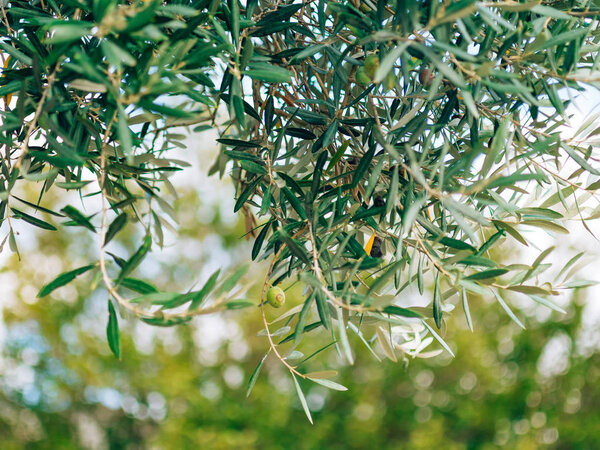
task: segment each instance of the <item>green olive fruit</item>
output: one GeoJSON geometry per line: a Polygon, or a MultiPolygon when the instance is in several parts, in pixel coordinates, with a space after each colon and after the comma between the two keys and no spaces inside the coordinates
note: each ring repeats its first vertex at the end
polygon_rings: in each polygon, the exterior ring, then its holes
{"type": "Polygon", "coordinates": [[[371,79],[365,72],[363,67],[362,67],[357,70],[357,71],[355,75],[356,81],[359,84],[363,86],[367,86],[367,85],[371,84],[371,79]]]}
{"type": "Polygon", "coordinates": [[[363,68],[364,68],[364,73],[372,80],[375,76],[375,74],[379,66],[379,59],[378,55],[374,54],[370,54],[365,60],[363,68]]]}
{"type": "Polygon", "coordinates": [[[272,307],[278,308],[282,306],[285,302],[285,293],[280,287],[274,286],[269,289],[267,293],[267,301],[272,307]]]}

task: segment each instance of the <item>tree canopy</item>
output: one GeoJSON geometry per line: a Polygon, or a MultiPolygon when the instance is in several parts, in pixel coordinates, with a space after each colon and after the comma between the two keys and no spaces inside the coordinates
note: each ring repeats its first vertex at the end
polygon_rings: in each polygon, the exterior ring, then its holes
{"type": "MultiPolygon", "coordinates": [[[[333,346],[351,364],[355,353],[349,336],[394,361],[437,354],[427,347],[434,341],[451,353],[443,339],[445,316],[456,302],[461,304],[470,327],[469,295],[491,296],[520,327],[524,325],[508,304],[517,295],[556,309],[551,297],[564,289],[583,287],[591,282],[569,280],[582,252],[567,262],[557,279],[544,279],[546,248],[534,261],[501,263],[493,253],[504,245],[529,245],[524,229],[540,229],[553,234],[568,233],[564,220],[589,221],[599,216],[597,193],[600,181],[594,137],[600,130],[593,116],[565,138],[573,96],[598,84],[598,8],[591,2],[362,1],[289,3],[246,1],[11,1],[2,7],[2,52],[5,66],[0,79],[0,96],[4,97],[0,142],[4,149],[0,179],[0,211],[9,247],[17,253],[19,244],[11,224],[18,219],[53,233],[71,225],[98,234],[98,259],[64,273],[39,291],[42,297],[91,270],[109,294],[107,338],[114,355],[121,356],[117,315],[128,312],[148,323],[166,327],[190,321],[194,316],[247,307],[248,314],[261,314],[271,353],[289,370],[309,419],[310,414],[298,380],[308,378],[331,389],[344,389],[325,371],[308,373],[291,358],[318,327],[326,329],[330,338],[302,362],[333,346]],[[169,292],[135,277],[135,271],[152,250],[163,245],[163,228],[173,229],[176,219],[171,206],[177,194],[169,180],[188,165],[170,155],[185,135],[182,129],[197,133],[216,128],[221,151],[209,172],[230,175],[236,187],[235,209],[245,216],[247,235],[254,239],[252,259],[269,261],[260,301],[245,297],[247,283],[240,283],[248,264],[224,274],[216,271],[200,288],[187,292],[169,292]],[[304,288],[304,303],[285,312],[275,324],[267,320],[267,290],[292,280],[304,288]],[[138,249],[130,254],[115,254],[110,242],[129,226],[142,232],[138,249]],[[424,294],[427,279],[434,283],[429,307],[411,307],[402,300],[407,288],[414,285],[424,294]],[[40,186],[36,203],[22,198],[18,191],[24,183],[40,186]],[[44,207],[44,196],[54,190],[64,202],[57,210],[44,207]]],[[[259,373],[263,359],[250,379],[249,391],[259,373]]]]}

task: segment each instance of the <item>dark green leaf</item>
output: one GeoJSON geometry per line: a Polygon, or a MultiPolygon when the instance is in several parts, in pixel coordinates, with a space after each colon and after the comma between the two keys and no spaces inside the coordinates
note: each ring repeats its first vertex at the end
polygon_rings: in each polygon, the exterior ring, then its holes
{"type": "Polygon", "coordinates": [[[117,233],[123,229],[127,222],[127,213],[122,213],[117,216],[109,226],[106,233],[105,238],[105,245],[109,242],[115,237],[117,233]]]}
{"type": "Polygon", "coordinates": [[[439,281],[439,273],[435,278],[434,290],[433,299],[433,317],[436,325],[439,330],[442,326],[442,322],[443,312],[441,302],[441,297],[439,281]]]}
{"type": "Polygon", "coordinates": [[[247,201],[255,192],[257,185],[262,181],[261,177],[257,177],[256,179],[246,186],[239,196],[234,207],[234,212],[238,211],[244,206],[247,201]]]}
{"type": "Polygon", "coordinates": [[[247,387],[246,396],[246,397],[250,397],[249,396],[252,391],[260,373],[262,367],[270,352],[270,349],[261,359],[254,370],[249,379],[247,387]]]}
{"type": "Polygon", "coordinates": [[[55,231],[58,229],[50,224],[40,219],[34,217],[21,211],[11,207],[11,209],[14,214],[14,218],[23,220],[35,226],[46,230],[55,231]]]}
{"type": "Polygon", "coordinates": [[[221,269],[217,269],[208,279],[201,289],[199,291],[186,294],[190,296],[192,302],[189,308],[190,310],[194,310],[198,308],[202,303],[206,297],[212,290],[215,286],[219,277],[221,269]]]}
{"type": "Polygon", "coordinates": [[[125,287],[141,294],[148,294],[158,292],[157,288],[151,284],[139,279],[125,277],[121,282],[121,286],[125,287]]]}
{"type": "Polygon", "coordinates": [[[109,314],[107,328],[106,332],[109,346],[112,352],[118,360],[121,356],[121,351],[119,331],[118,322],[116,312],[114,308],[109,298],[108,305],[109,314]]]}
{"type": "Polygon", "coordinates": [[[424,317],[422,315],[418,313],[405,308],[394,305],[390,305],[383,308],[383,312],[404,317],[409,317],[420,318],[424,317]]]}
{"type": "Polygon", "coordinates": [[[481,280],[493,278],[500,276],[508,272],[508,269],[502,269],[492,269],[479,272],[470,275],[464,278],[466,280],[481,280]]]}
{"type": "Polygon", "coordinates": [[[97,231],[95,228],[86,216],[85,216],[79,211],[75,208],[69,205],[68,205],[61,209],[61,213],[62,212],[73,220],[77,224],[86,228],[93,232],[97,231]]]}
{"type": "Polygon", "coordinates": [[[298,214],[303,221],[307,218],[306,213],[304,208],[300,202],[297,198],[288,188],[284,187],[281,190],[291,205],[298,214]]]}
{"type": "Polygon", "coordinates": [[[358,165],[354,174],[352,183],[352,187],[356,187],[362,179],[367,171],[373,158],[375,152],[375,148],[372,148],[362,157],[358,165]]]}
{"type": "Polygon", "coordinates": [[[145,235],[143,243],[133,255],[127,260],[122,268],[120,273],[116,281],[116,285],[119,285],[121,281],[133,271],[142,261],[148,252],[151,248],[152,243],[152,239],[150,235],[145,235]]]}
{"type": "Polygon", "coordinates": [[[49,294],[56,289],[67,284],[78,276],[90,270],[97,266],[94,264],[90,265],[87,265],[71,271],[63,273],[47,284],[39,291],[37,297],[43,297],[49,294]]]}

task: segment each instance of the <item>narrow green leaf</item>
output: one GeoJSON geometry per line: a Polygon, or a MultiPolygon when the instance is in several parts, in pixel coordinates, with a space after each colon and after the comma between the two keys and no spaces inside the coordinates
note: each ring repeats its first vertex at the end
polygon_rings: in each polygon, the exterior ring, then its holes
{"type": "Polygon", "coordinates": [[[242,169],[246,170],[248,172],[260,175],[266,175],[268,174],[267,169],[263,166],[262,165],[250,160],[240,160],[239,163],[242,169]]]}
{"type": "Polygon", "coordinates": [[[317,45],[313,45],[305,48],[293,56],[290,60],[290,64],[297,64],[302,60],[314,55],[327,46],[324,44],[319,44],[317,45]]]}
{"type": "Polygon", "coordinates": [[[48,29],[49,34],[44,41],[46,43],[59,44],[71,42],[80,39],[81,37],[89,35],[93,24],[82,21],[64,21],[62,22],[53,24],[48,29]]]}
{"type": "Polygon", "coordinates": [[[242,72],[245,74],[256,80],[272,83],[290,83],[293,73],[281,67],[268,64],[257,65],[257,64],[242,72]]]}
{"type": "Polygon", "coordinates": [[[226,146],[236,147],[251,148],[258,148],[262,146],[259,142],[249,141],[240,140],[231,138],[220,138],[216,141],[226,146]]]}
{"type": "Polygon", "coordinates": [[[11,193],[11,197],[12,197],[29,206],[39,211],[42,211],[47,213],[56,217],[64,217],[64,215],[47,208],[45,208],[37,204],[29,202],[11,193]]]}
{"type": "Polygon", "coordinates": [[[406,317],[423,318],[423,316],[417,312],[404,308],[394,305],[389,305],[385,307],[381,310],[385,313],[406,317]]]}
{"type": "Polygon", "coordinates": [[[101,48],[109,63],[114,65],[117,67],[122,67],[122,64],[132,67],[136,65],[137,61],[131,54],[120,46],[110,40],[106,39],[101,39],[101,48]]]}
{"type": "Polygon", "coordinates": [[[78,182],[55,182],[54,185],[60,188],[67,190],[81,189],[90,183],[92,183],[92,181],[80,181],[78,182]]]}
{"type": "Polygon", "coordinates": [[[305,5],[299,3],[297,4],[292,4],[285,6],[278,6],[276,10],[265,15],[256,25],[258,27],[273,26],[274,24],[278,24],[282,22],[286,22],[300,9],[305,5]]]}
{"type": "Polygon", "coordinates": [[[261,176],[256,178],[256,179],[246,186],[244,190],[241,193],[236,201],[234,208],[234,212],[238,211],[242,208],[249,198],[254,195],[257,186],[262,180],[261,176]]]}
{"type": "Polygon", "coordinates": [[[109,346],[111,350],[117,359],[120,359],[121,355],[121,350],[119,332],[118,322],[116,312],[109,298],[108,305],[109,315],[107,327],[107,337],[109,346]]]}
{"type": "Polygon", "coordinates": [[[151,284],[139,279],[133,278],[129,278],[125,277],[121,282],[121,286],[141,294],[148,294],[158,292],[157,288],[151,284]]]}
{"type": "MultiPolygon", "coordinates": [[[[308,361],[318,354],[337,343],[338,342],[334,340],[328,344],[323,347],[320,348],[304,359],[298,364],[300,365],[308,361]]],[[[312,378],[323,378],[326,376],[319,376],[319,375],[323,374],[318,372],[314,372],[310,374],[311,379],[312,378]]],[[[332,371],[335,372],[332,376],[335,376],[338,372],[332,371]]],[[[327,374],[330,374],[331,372],[327,372],[327,374]]],[[[309,374],[306,375],[309,376],[309,374]]]]}
{"type": "Polygon", "coordinates": [[[519,214],[535,216],[544,217],[552,219],[559,219],[564,218],[562,214],[553,210],[547,208],[535,207],[530,207],[528,208],[522,208],[517,211],[519,214]]]}
{"type": "Polygon", "coordinates": [[[256,303],[253,302],[249,300],[232,300],[225,303],[225,308],[229,310],[234,310],[247,308],[252,306],[256,306],[256,303]]]}
{"type": "Polygon", "coordinates": [[[560,278],[563,274],[567,272],[567,270],[575,264],[575,263],[586,253],[582,251],[570,259],[560,271],[557,276],[556,279],[560,278]]]}
{"type": "Polygon", "coordinates": [[[16,59],[18,60],[26,66],[30,66],[33,64],[33,60],[28,56],[20,51],[16,47],[5,42],[0,41],[0,48],[16,59]]]}
{"type": "Polygon", "coordinates": [[[350,346],[346,330],[346,327],[342,311],[338,309],[338,329],[340,336],[340,341],[346,357],[350,365],[354,364],[354,359],[351,347],[350,346]]]}
{"type": "Polygon", "coordinates": [[[326,299],[324,294],[320,291],[316,291],[316,301],[319,317],[325,328],[331,331],[333,327],[332,322],[329,306],[326,299]]]}
{"type": "Polygon", "coordinates": [[[493,293],[497,300],[508,315],[514,322],[522,328],[525,329],[525,327],[523,324],[516,316],[509,307],[495,290],[492,290],[493,293]]]}
{"type": "Polygon", "coordinates": [[[473,332],[473,326],[469,307],[467,295],[466,291],[463,287],[461,290],[462,299],[462,303],[465,315],[469,329],[473,332]]]}
{"type": "Polygon", "coordinates": [[[298,382],[295,375],[293,374],[292,373],[292,378],[293,378],[298,397],[299,397],[300,402],[306,415],[311,424],[313,424],[313,420],[309,409],[304,395],[298,382]]]}
{"type": "Polygon", "coordinates": [[[396,207],[398,199],[398,195],[399,177],[398,166],[393,171],[391,181],[386,200],[385,210],[386,216],[396,207]]]}
{"type": "Polygon", "coordinates": [[[592,174],[596,175],[600,175],[600,170],[593,167],[582,157],[577,153],[577,151],[565,143],[563,142],[561,145],[564,150],[568,153],[568,155],[584,169],[592,174]]]}
{"type": "Polygon", "coordinates": [[[117,233],[123,229],[127,222],[127,213],[122,213],[117,216],[109,226],[106,233],[105,238],[105,246],[109,242],[115,237],[117,233]]]}
{"type": "Polygon", "coordinates": [[[142,261],[148,252],[151,248],[152,243],[152,239],[150,235],[146,235],[142,244],[138,249],[125,263],[116,281],[116,285],[119,285],[121,281],[133,271],[142,261]]]}
{"type": "Polygon", "coordinates": [[[472,274],[463,278],[466,280],[483,280],[498,277],[510,271],[508,269],[504,269],[498,268],[500,269],[492,269],[486,270],[472,274]]]}
{"type": "Polygon", "coordinates": [[[230,291],[238,282],[241,278],[247,271],[249,267],[249,264],[244,264],[237,268],[232,274],[225,278],[220,287],[216,290],[216,296],[230,291]]]}
{"type": "Polygon", "coordinates": [[[569,14],[549,6],[537,4],[531,8],[531,11],[537,14],[544,16],[551,17],[556,19],[569,20],[572,18],[569,14]]]}
{"type": "Polygon", "coordinates": [[[529,295],[530,298],[536,302],[549,308],[563,314],[568,314],[565,310],[549,300],[540,296],[531,294],[533,295],[529,295]]]}
{"type": "Polygon", "coordinates": [[[180,293],[176,292],[153,292],[128,300],[132,303],[137,304],[160,305],[165,305],[170,304],[180,297],[182,297],[180,293]]]}
{"type": "Polygon", "coordinates": [[[493,138],[492,143],[486,154],[482,168],[480,171],[480,179],[485,179],[500,152],[505,149],[506,144],[506,140],[508,129],[507,124],[507,120],[502,120],[493,138]]]}
{"type": "Polygon", "coordinates": [[[46,230],[55,231],[58,229],[50,224],[42,220],[25,213],[15,208],[10,207],[14,214],[14,218],[23,220],[35,226],[46,230]]]}
{"type": "Polygon", "coordinates": [[[320,186],[322,173],[325,164],[328,158],[328,154],[326,150],[319,155],[317,160],[313,174],[313,179],[311,187],[311,197],[314,201],[318,194],[320,186]]]}
{"type": "Polygon", "coordinates": [[[128,116],[125,112],[123,106],[119,104],[118,109],[118,125],[119,141],[121,149],[124,155],[130,156],[132,152],[132,142],[131,131],[128,125],[128,116]]]}
{"type": "Polygon", "coordinates": [[[394,349],[390,340],[389,334],[381,327],[377,327],[376,332],[377,340],[383,352],[387,358],[394,362],[397,362],[397,357],[394,351],[394,349]]]}
{"type": "Polygon", "coordinates": [[[196,292],[190,293],[190,295],[192,302],[189,308],[190,311],[197,309],[202,303],[206,297],[215,286],[220,273],[221,269],[217,269],[208,279],[201,289],[196,292]]]}
{"type": "Polygon", "coordinates": [[[314,382],[330,389],[331,389],[339,391],[346,391],[348,390],[345,386],[324,378],[318,378],[306,377],[309,379],[314,382]]]}
{"type": "Polygon", "coordinates": [[[444,245],[448,247],[460,250],[470,250],[476,253],[476,249],[471,245],[467,243],[453,238],[447,237],[442,237],[439,242],[444,245]]]}
{"type": "Polygon", "coordinates": [[[397,261],[389,266],[385,273],[376,279],[374,283],[370,287],[368,293],[369,294],[377,292],[382,287],[387,283],[388,279],[394,275],[398,269],[402,266],[403,262],[401,261],[397,261]]]}
{"type": "Polygon", "coordinates": [[[352,186],[353,188],[357,186],[359,182],[360,182],[370,166],[372,160],[375,152],[375,147],[373,147],[363,155],[359,162],[354,174],[352,182],[352,186]]]}
{"type": "Polygon", "coordinates": [[[596,285],[598,284],[598,281],[590,280],[577,280],[575,281],[569,282],[564,284],[563,287],[567,289],[573,289],[584,288],[596,285]]]}
{"type": "Polygon", "coordinates": [[[249,379],[247,387],[246,396],[248,398],[253,389],[255,385],[263,365],[268,356],[270,352],[270,348],[269,350],[261,359],[255,368],[249,379]]]}
{"type": "Polygon", "coordinates": [[[90,270],[97,266],[94,264],[90,265],[87,265],[71,271],[63,273],[47,284],[39,291],[37,297],[43,297],[49,294],[56,289],[67,284],[78,276],[90,270]]]}
{"type": "Polygon", "coordinates": [[[304,330],[307,318],[309,313],[316,294],[313,290],[313,293],[308,297],[304,303],[303,307],[298,317],[298,321],[294,333],[294,343],[297,345],[300,341],[302,337],[304,330]]]}
{"type": "Polygon", "coordinates": [[[252,260],[256,260],[256,259],[260,253],[261,248],[264,241],[268,233],[271,226],[271,221],[264,224],[261,230],[257,236],[254,242],[252,250],[251,255],[252,260]]]}
{"type": "Polygon", "coordinates": [[[465,258],[459,260],[458,263],[470,266],[496,267],[497,263],[487,258],[471,255],[470,255],[465,258]]]}
{"type": "Polygon", "coordinates": [[[435,331],[425,320],[422,320],[423,325],[427,328],[432,335],[452,357],[455,357],[455,355],[452,351],[448,345],[435,331]]]}
{"type": "Polygon", "coordinates": [[[290,251],[292,253],[306,264],[309,265],[311,264],[310,258],[308,257],[304,247],[302,247],[291,237],[287,233],[283,228],[279,232],[281,239],[286,245],[290,251]]]}
{"type": "Polygon", "coordinates": [[[424,289],[423,267],[423,262],[424,256],[421,254],[419,254],[419,259],[417,269],[417,286],[419,293],[419,294],[423,295],[424,289]]]}
{"type": "Polygon", "coordinates": [[[513,226],[501,221],[495,220],[493,220],[494,225],[498,226],[504,230],[514,238],[521,243],[526,246],[528,246],[528,244],[524,237],[516,230],[513,226]]]}
{"type": "Polygon", "coordinates": [[[301,139],[308,140],[312,140],[316,139],[316,135],[312,132],[308,130],[303,128],[291,127],[287,127],[285,130],[285,135],[298,138],[301,139]]]}
{"type": "Polygon", "coordinates": [[[533,45],[530,51],[533,52],[545,49],[556,46],[579,39],[583,37],[589,32],[589,28],[585,27],[571,30],[561,33],[546,40],[533,45]]]}
{"type": "Polygon", "coordinates": [[[368,343],[363,334],[358,327],[351,322],[349,322],[348,325],[351,330],[356,334],[365,346],[377,361],[381,362],[381,358],[379,356],[368,343]]]}
{"type": "Polygon", "coordinates": [[[68,205],[61,209],[61,211],[70,218],[77,224],[86,228],[93,232],[97,231],[88,218],[75,208],[70,205],[68,205]]]}
{"type": "Polygon", "coordinates": [[[178,325],[189,322],[191,319],[191,317],[182,317],[168,318],[164,316],[163,317],[141,318],[142,321],[149,324],[154,326],[167,327],[178,325]]]}
{"type": "Polygon", "coordinates": [[[508,286],[507,289],[513,291],[529,295],[533,294],[544,295],[548,294],[547,290],[537,286],[527,285],[515,285],[513,286],[508,286]]]}
{"type": "Polygon", "coordinates": [[[287,187],[283,187],[281,190],[287,199],[290,204],[300,217],[303,221],[307,218],[306,213],[304,208],[298,199],[287,187]]]}
{"type": "Polygon", "coordinates": [[[383,164],[386,158],[380,158],[373,170],[368,180],[368,185],[365,192],[365,199],[369,199],[374,191],[374,190],[377,185],[383,168],[383,164]]]}
{"type": "Polygon", "coordinates": [[[546,220],[539,219],[532,219],[530,220],[526,220],[522,221],[522,225],[528,225],[533,226],[539,228],[545,229],[563,234],[569,234],[569,230],[566,228],[554,222],[546,220]]]}
{"type": "Polygon", "coordinates": [[[439,330],[442,325],[443,310],[442,310],[440,289],[439,280],[439,274],[436,274],[434,287],[433,302],[433,317],[436,325],[439,330]]]}
{"type": "Polygon", "coordinates": [[[338,119],[334,119],[323,134],[319,138],[314,144],[312,148],[312,152],[315,153],[322,148],[327,148],[333,141],[338,130],[339,124],[338,119]]]}

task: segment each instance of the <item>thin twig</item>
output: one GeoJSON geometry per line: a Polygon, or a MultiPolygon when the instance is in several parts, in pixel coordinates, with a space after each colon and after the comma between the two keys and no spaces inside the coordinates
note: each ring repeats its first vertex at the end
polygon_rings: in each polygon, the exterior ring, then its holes
{"type": "Polygon", "coordinates": [[[59,67],[58,63],[55,68],[51,74],[47,78],[47,84],[44,90],[36,108],[34,116],[28,127],[23,143],[21,145],[21,153],[18,158],[15,164],[15,167],[20,168],[23,159],[28,152],[29,148],[29,141],[31,136],[36,128],[39,117],[43,109],[45,101],[48,95],[56,76],[59,67]]]}
{"type": "Polygon", "coordinates": [[[99,180],[102,206],[102,219],[100,233],[100,245],[99,264],[103,282],[105,287],[109,293],[117,302],[120,306],[129,311],[139,318],[161,318],[165,320],[182,319],[189,318],[200,315],[206,315],[221,311],[225,309],[223,305],[226,300],[225,296],[219,297],[211,306],[200,309],[193,310],[189,310],[179,313],[170,313],[166,314],[162,311],[151,312],[137,306],[126,299],[119,293],[110,276],[108,273],[106,265],[106,252],[105,247],[106,243],[107,221],[108,211],[106,189],[105,184],[107,180],[107,158],[106,151],[110,137],[110,132],[116,121],[117,115],[116,110],[107,127],[101,147],[100,162],[100,176],[99,180]]]}

